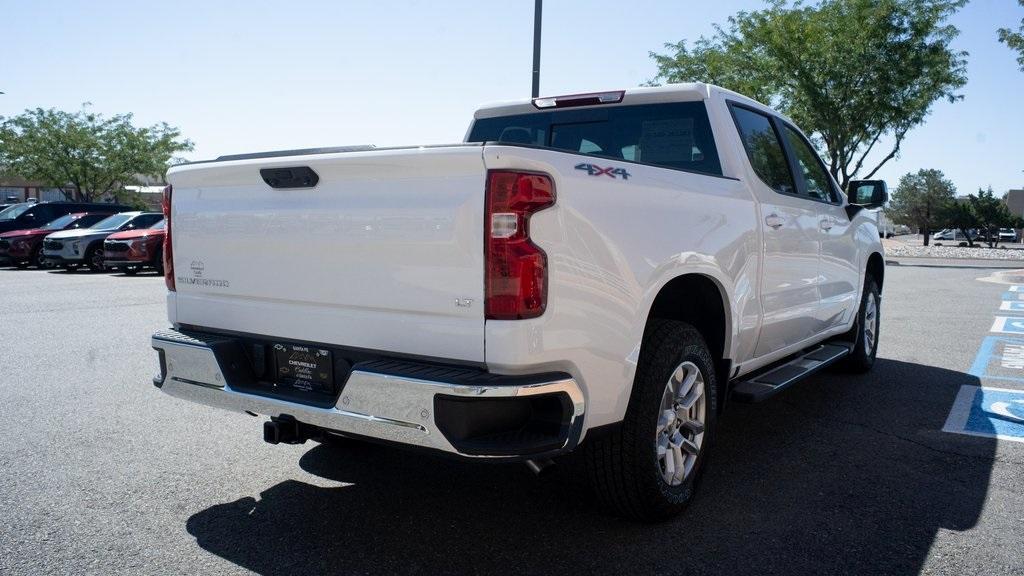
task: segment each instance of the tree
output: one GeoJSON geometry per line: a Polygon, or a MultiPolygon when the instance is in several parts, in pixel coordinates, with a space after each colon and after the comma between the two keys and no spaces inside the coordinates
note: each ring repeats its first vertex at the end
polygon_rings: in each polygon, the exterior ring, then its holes
{"type": "Polygon", "coordinates": [[[685,40],[667,46],[669,54],[650,53],[658,67],[658,75],[649,83],[703,81],[718,84],[781,109],[825,148],[830,172],[845,189],[852,178],[871,178],[885,163],[897,156],[907,132],[924,122],[934,102],[943,99],[953,102],[963,97],[956,92],[966,84],[966,52],[951,50],[950,43],[960,32],[946,22],[967,0],[821,0],[813,6],[774,0],[769,9],[738,13],[710,37],[700,37],[690,49],[685,40]],[[867,168],[871,152],[883,155],[873,167],[867,168]],[[892,143],[888,151],[874,149],[882,143],[892,143]]]}
{"type": "Polygon", "coordinates": [[[979,229],[984,231],[984,237],[989,247],[994,249],[999,243],[999,228],[1020,227],[1019,219],[1012,214],[1002,199],[996,198],[990,186],[987,190],[979,189],[976,195],[972,194],[968,198],[971,210],[977,219],[979,229]]]}
{"type": "Polygon", "coordinates": [[[968,246],[973,247],[975,238],[975,231],[979,226],[979,221],[972,207],[968,201],[962,201],[954,198],[940,209],[938,225],[959,230],[967,240],[968,246]]]}
{"type": "Polygon", "coordinates": [[[917,172],[904,175],[893,194],[887,213],[895,223],[917,227],[924,236],[924,245],[928,246],[931,232],[944,224],[943,220],[948,213],[950,203],[955,202],[956,188],[939,169],[922,169],[917,172]]]}
{"type": "MultiPolygon", "coordinates": [[[[998,30],[999,41],[1006,44],[1010,48],[1014,50],[1018,53],[1017,61],[1020,67],[1021,71],[1024,71],[1024,18],[1022,18],[1020,26],[1016,32],[1008,28],[1002,28],[998,30]]],[[[1018,0],[1020,5],[1024,7],[1024,0],[1018,0]]]]}
{"type": "Polygon", "coordinates": [[[179,130],[164,123],[140,128],[133,126],[131,113],[108,117],[89,111],[87,103],[80,111],[72,113],[51,109],[27,110],[20,115],[2,120],[0,124],[0,171],[40,181],[49,186],[60,187],[73,186],[82,200],[95,201],[108,194],[119,193],[139,175],[161,178],[177,153],[193,150],[190,140],[182,139],[179,130]]]}

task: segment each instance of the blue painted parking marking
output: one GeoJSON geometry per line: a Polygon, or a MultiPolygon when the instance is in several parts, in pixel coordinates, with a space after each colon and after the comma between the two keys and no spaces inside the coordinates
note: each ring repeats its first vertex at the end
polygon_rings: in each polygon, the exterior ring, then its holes
{"type": "Polygon", "coordinates": [[[1008,291],[1013,292],[1024,292],[1024,286],[1018,285],[1012,285],[1008,287],[1008,291]]]}
{"type": "Polygon", "coordinates": [[[1019,334],[1024,336],[1024,318],[1013,317],[997,316],[990,331],[996,333],[1019,334]]]}
{"type": "Polygon", "coordinates": [[[1007,336],[988,336],[983,341],[968,373],[981,379],[991,379],[1024,382],[1024,338],[1018,338],[1007,336]]]}
{"type": "Polygon", "coordinates": [[[1020,301],[1024,301],[1024,292],[1004,292],[1002,295],[1002,301],[1012,301],[1016,300],[1020,301]]]}
{"type": "Polygon", "coordinates": [[[1024,311],[1024,301],[1018,300],[1004,300],[1000,306],[1000,310],[1005,311],[1024,311]]]}
{"type": "Polygon", "coordinates": [[[1024,442],[1024,390],[1016,390],[963,385],[959,391],[949,416],[943,428],[945,432],[987,437],[1013,441],[1024,442]]]}

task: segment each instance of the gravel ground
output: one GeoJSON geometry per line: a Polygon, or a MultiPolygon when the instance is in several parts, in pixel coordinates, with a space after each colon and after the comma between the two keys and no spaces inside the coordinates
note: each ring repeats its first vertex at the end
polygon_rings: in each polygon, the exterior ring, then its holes
{"type": "Polygon", "coordinates": [[[950,259],[981,259],[1004,260],[1024,260],[1024,250],[1015,249],[974,247],[974,248],[950,246],[922,246],[910,244],[896,240],[883,240],[886,257],[926,257],[950,259]]]}

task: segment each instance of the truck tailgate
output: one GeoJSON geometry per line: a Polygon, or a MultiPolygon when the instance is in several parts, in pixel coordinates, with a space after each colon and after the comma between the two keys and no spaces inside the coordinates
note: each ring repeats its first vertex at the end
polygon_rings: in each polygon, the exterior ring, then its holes
{"type": "Polygon", "coordinates": [[[465,145],[271,157],[193,164],[172,168],[168,176],[172,187],[173,256],[177,291],[171,301],[178,324],[337,345],[475,362],[484,362],[483,270],[483,221],[486,172],[480,145],[465,145]],[[260,169],[308,167],[320,177],[313,188],[272,188],[261,178],[260,169]]]}

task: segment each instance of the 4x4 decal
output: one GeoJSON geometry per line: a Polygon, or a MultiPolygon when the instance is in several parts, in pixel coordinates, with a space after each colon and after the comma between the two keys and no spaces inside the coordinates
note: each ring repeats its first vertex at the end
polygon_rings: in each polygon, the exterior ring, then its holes
{"type": "Polygon", "coordinates": [[[623,168],[609,167],[605,168],[589,163],[580,163],[575,166],[575,170],[582,170],[587,171],[590,176],[597,176],[606,175],[614,179],[621,175],[623,180],[628,180],[630,174],[623,168]]]}

